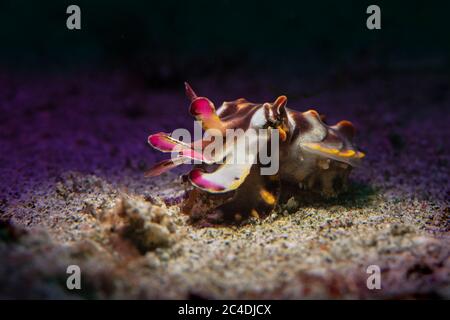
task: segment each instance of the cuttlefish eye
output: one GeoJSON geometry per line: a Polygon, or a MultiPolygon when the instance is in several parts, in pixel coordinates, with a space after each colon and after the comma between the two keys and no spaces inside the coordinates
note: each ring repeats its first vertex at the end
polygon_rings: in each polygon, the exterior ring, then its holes
{"type": "Polygon", "coordinates": [[[282,124],[280,123],[282,123],[280,119],[270,119],[269,117],[268,122],[268,126],[271,127],[276,128],[282,124]]]}
{"type": "Polygon", "coordinates": [[[280,119],[268,119],[267,128],[271,128],[278,129],[280,138],[282,142],[286,141],[287,137],[287,129],[284,125],[282,120],[280,119]]]}

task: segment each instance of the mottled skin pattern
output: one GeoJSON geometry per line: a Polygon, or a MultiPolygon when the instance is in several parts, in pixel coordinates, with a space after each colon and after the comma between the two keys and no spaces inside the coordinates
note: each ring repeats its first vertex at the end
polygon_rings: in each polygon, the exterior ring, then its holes
{"type": "Polygon", "coordinates": [[[298,184],[300,188],[318,192],[327,197],[334,196],[345,189],[348,176],[353,166],[357,166],[364,154],[358,151],[352,143],[354,129],[350,122],[342,121],[334,126],[327,126],[316,111],[312,110],[303,113],[293,110],[287,109],[288,128],[288,140],[280,147],[280,170],[281,180],[298,184]]]}
{"type": "MultiPolygon", "coordinates": [[[[182,163],[187,159],[201,160],[202,164],[196,166],[186,177],[195,187],[183,209],[194,217],[206,215],[213,222],[234,221],[239,222],[249,217],[266,217],[275,207],[279,199],[282,186],[293,185],[301,189],[318,193],[325,197],[332,197],[345,190],[349,174],[352,168],[358,165],[364,156],[353,144],[354,128],[350,122],[342,121],[333,126],[326,125],[320,115],[314,110],[299,112],[286,107],[287,101],[286,96],[280,96],[272,103],[252,103],[243,98],[230,102],[225,102],[217,110],[209,99],[197,96],[187,83],[185,92],[191,101],[190,112],[196,119],[202,121],[203,129],[216,129],[223,133],[228,129],[257,129],[268,128],[279,131],[279,171],[273,175],[261,175],[262,163],[243,165],[217,164],[218,160],[235,156],[232,151],[225,148],[222,154],[215,154],[212,159],[201,155],[194,150],[194,144],[185,144],[172,138],[166,134],[158,133],[149,137],[149,143],[155,148],[164,152],[172,152],[176,146],[180,152],[180,158],[167,160],[154,166],[147,174],[151,176],[158,175],[182,163]]],[[[204,148],[208,145],[209,141],[203,140],[200,145],[204,148]]],[[[259,143],[270,143],[259,136],[259,143]]]]}

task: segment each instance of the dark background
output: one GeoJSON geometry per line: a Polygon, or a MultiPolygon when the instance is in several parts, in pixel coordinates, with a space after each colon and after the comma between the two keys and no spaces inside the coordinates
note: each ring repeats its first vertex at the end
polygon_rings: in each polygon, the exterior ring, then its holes
{"type": "Polygon", "coordinates": [[[0,1],[0,63],[15,68],[55,70],[64,70],[68,68],[117,67],[139,74],[155,84],[166,85],[175,84],[188,73],[192,76],[216,73],[230,73],[243,68],[249,71],[291,71],[305,74],[318,72],[317,68],[324,69],[346,67],[358,64],[362,61],[371,61],[376,67],[401,68],[404,64],[395,63],[399,60],[406,62],[407,68],[435,67],[437,63],[441,71],[448,70],[450,45],[447,20],[449,5],[443,1],[244,1],[219,0],[175,1],[11,1],[0,1]],[[66,27],[66,7],[71,4],[78,4],[81,9],[82,30],[70,32],[66,27]],[[366,9],[371,3],[381,6],[382,20],[382,29],[370,31],[366,27],[366,9]]]}

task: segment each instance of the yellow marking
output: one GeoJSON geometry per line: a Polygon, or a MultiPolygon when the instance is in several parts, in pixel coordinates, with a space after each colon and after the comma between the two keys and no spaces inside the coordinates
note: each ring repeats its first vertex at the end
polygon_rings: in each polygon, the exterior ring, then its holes
{"type": "Polygon", "coordinates": [[[276,175],[273,175],[269,176],[269,179],[272,181],[277,181],[278,180],[278,176],[276,175]]]}
{"type": "Polygon", "coordinates": [[[287,137],[287,134],[282,125],[281,125],[276,128],[279,130],[281,142],[282,140],[283,142],[286,141],[287,137]]]}
{"type": "Polygon", "coordinates": [[[354,150],[347,150],[339,152],[339,156],[344,157],[352,157],[356,155],[354,154],[356,154],[354,150]]]}
{"type": "Polygon", "coordinates": [[[272,205],[274,204],[276,200],[274,196],[271,193],[264,189],[261,189],[260,194],[262,198],[267,204],[272,205]]]}
{"type": "Polygon", "coordinates": [[[243,178],[247,177],[250,171],[250,169],[247,169],[243,172],[242,172],[241,176],[237,179],[232,182],[228,188],[229,190],[233,190],[236,189],[242,184],[243,178]]]}
{"type": "Polygon", "coordinates": [[[315,143],[305,143],[304,145],[308,147],[317,151],[324,152],[322,153],[334,154],[338,154],[339,152],[340,151],[334,148],[327,148],[322,146],[322,145],[315,143]]]}
{"type": "Polygon", "coordinates": [[[259,218],[260,217],[258,212],[254,209],[252,209],[251,214],[251,216],[255,218],[259,218]]]}
{"type": "Polygon", "coordinates": [[[241,180],[241,178],[238,180],[233,181],[231,185],[229,187],[230,190],[233,190],[240,186],[242,178],[241,180]]]}
{"type": "Polygon", "coordinates": [[[202,125],[203,129],[207,130],[208,129],[217,129],[223,131],[225,130],[223,123],[217,115],[218,114],[214,114],[209,117],[207,117],[199,116],[198,119],[202,121],[202,125]]]}
{"type": "Polygon", "coordinates": [[[328,154],[335,155],[342,157],[346,157],[351,158],[351,157],[362,158],[366,156],[363,152],[351,150],[352,149],[341,151],[340,151],[334,148],[328,148],[321,145],[317,143],[304,143],[303,145],[314,150],[328,154]]]}

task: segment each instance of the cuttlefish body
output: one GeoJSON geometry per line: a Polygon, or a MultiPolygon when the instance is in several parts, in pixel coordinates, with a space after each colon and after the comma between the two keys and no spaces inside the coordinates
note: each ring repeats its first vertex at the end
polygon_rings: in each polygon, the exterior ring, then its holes
{"type": "MultiPolygon", "coordinates": [[[[305,190],[316,192],[326,197],[334,196],[345,188],[350,170],[359,164],[364,154],[356,148],[352,142],[355,130],[350,121],[342,121],[333,126],[326,125],[320,115],[314,110],[299,112],[286,107],[287,101],[286,96],[280,96],[272,103],[252,103],[243,98],[230,102],[225,102],[216,110],[213,104],[208,98],[198,97],[186,82],[186,94],[191,101],[190,112],[196,120],[201,121],[203,129],[224,135],[231,129],[256,132],[250,139],[238,138],[234,139],[232,144],[226,144],[218,151],[209,154],[204,152],[214,139],[206,134],[202,141],[187,143],[175,139],[165,133],[158,133],[149,136],[148,141],[151,146],[163,152],[175,152],[177,156],[159,163],[147,172],[147,176],[156,176],[181,164],[194,160],[198,162],[186,177],[194,187],[192,194],[204,196],[201,201],[213,199],[211,206],[206,209],[210,215],[225,220],[230,219],[239,221],[249,217],[265,217],[276,207],[283,185],[295,185],[305,190]],[[267,163],[260,162],[259,148],[238,148],[244,144],[253,144],[268,145],[276,137],[279,147],[274,150],[269,147],[271,153],[277,153],[279,164],[277,172],[263,175],[261,169],[267,167],[267,163]],[[240,157],[239,150],[248,150],[245,164],[234,160],[240,157]],[[261,129],[266,129],[270,132],[277,131],[275,136],[259,133],[261,129]]],[[[199,210],[193,203],[185,207],[192,211],[199,210]]]]}

